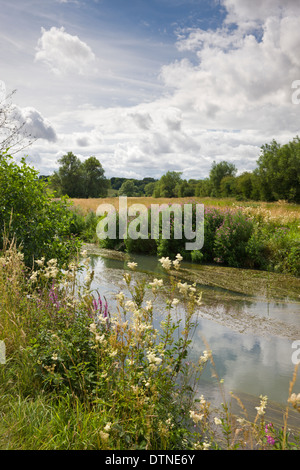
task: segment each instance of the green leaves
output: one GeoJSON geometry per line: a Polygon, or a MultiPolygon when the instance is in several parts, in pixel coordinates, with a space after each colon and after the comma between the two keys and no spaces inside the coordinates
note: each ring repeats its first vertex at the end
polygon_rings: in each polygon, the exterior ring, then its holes
{"type": "Polygon", "coordinates": [[[17,245],[21,247],[26,265],[31,266],[34,260],[44,256],[47,260],[56,257],[61,266],[79,247],[79,242],[70,238],[70,228],[72,217],[70,210],[70,204],[66,198],[54,200],[53,195],[49,193],[46,183],[38,178],[38,172],[27,164],[23,158],[20,165],[16,164],[10,155],[2,154],[0,158],[0,243],[3,244],[3,231],[11,239],[16,238],[17,245]]]}

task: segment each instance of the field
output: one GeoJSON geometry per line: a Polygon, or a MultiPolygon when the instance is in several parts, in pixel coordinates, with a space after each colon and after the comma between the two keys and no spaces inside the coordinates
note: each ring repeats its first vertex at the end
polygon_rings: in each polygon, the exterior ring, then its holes
{"type": "MultiPolygon", "coordinates": [[[[135,197],[128,197],[127,202],[128,206],[138,203],[143,204],[148,207],[152,204],[170,204],[179,203],[181,204],[194,202],[203,204],[206,206],[222,208],[227,207],[239,207],[253,211],[259,211],[267,217],[284,220],[289,218],[289,221],[300,220],[300,205],[296,204],[290,204],[283,201],[274,202],[248,201],[238,201],[233,198],[224,198],[220,199],[214,198],[171,198],[135,197]]],[[[119,203],[119,197],[109,197],[107,198],[70,199],[74,204],[75,206],[79,206],[85,214],[89,211],[93,211],[96,212],[97,208],[100,204],[112,204],[117,210],[119,203]]]]}

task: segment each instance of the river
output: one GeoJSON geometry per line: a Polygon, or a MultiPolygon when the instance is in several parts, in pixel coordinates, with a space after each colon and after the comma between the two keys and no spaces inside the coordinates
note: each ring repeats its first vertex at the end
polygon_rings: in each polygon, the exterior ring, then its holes
{"type": "MultiPolygon", "coordinates": [[[[292,347],[294,342],[300,340],[300,280],[291,276],[255,271],[235,269],[216,266],[204,266],[186,263],[182,263],[179,275],[183,281],[197,282],[197,289],[201,291],[203,301],[197,312],[197,326],[193,338],[189,361],[196,361],[207,347],[212,351],[218,378],[212,377],[212,370],[209,366],[199,380],[198,391],[214,404],[221,403],[219,379],[223,380],[222,388],[228,397],[231,391],[240,397],[251,415],[258,403],[260,395],[267,395],[271,412],[270,419],[281,421],[278,415],[287,403],[289,386],[295,367],[292,356],[298,350],[292,347]]],[[[92,267],[95,273],[92,287],[107,299],[110,310],[115,306],[114,295],[121,290],[125,292],[124,273],[127,268],[127,261],[135,261],[139,265],[133,275],[137,277],[147,276],[151,281],[155,276],[167,278],[157,258],[150,256],[130,255],[100,249],[93,245],[87,245],[92,267]]],[[[296,427],[300,429],[300,421],[291,409],[290,415],[296,427]]],[[[300,393],[300,371],[292,391],[300,393]]]]}

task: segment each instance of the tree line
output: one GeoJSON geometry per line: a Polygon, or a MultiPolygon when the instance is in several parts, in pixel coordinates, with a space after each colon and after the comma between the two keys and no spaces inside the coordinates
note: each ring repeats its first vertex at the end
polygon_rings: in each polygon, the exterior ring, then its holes
{"type": "Polygon", "coordinates": [[[238,175],[238,170],[234,164],[224,161],[217,163],[213,161],[208,177],[203,179],[183,179],[181,172],[169,171],[159,179],[146,177],[141,180],[121,177],[106,178],[101,164],[96,157],[91,157],[83,162],[71,152],[60,158],[59,163],[59,169],[47,179],[50,186],[59,195],[67,195],[72,198],[105,197],[109,195],[116,196],[120,195],[173,198],[178,197],[233,197],[239,200],[257,200],[268,201],[285,200],[296,203],[300,203],[300,140],[298,136],[287,144],[281,145],[274,140],[269,144],[262,145],[260,155],[257,161],[257,166],[252,172],[246,171],[238,175]]]}

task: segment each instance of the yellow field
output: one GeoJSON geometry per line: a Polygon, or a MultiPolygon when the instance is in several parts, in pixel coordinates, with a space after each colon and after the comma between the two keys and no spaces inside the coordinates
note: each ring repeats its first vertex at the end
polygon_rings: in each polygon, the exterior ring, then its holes
{"type": "MultiPolygon", "coordinates": [[[[300,205],[294,204],[289,204],[284,201],[272,202],[272,203],[248,201],[243,203],[232,198],[217,199],[213,198],[197,198],[193,197],[181,198],[171,198],[135,197],[127,197],[127,203],[128,207],[133,204],[137,203],[142,204],[148,207],[152,204],[158,204],[189,203],[193,202],[202,203],[206,206],[222,208],[220,207],[240,207],[251,215],[258,214],[267,219],[279,219],[283,222],[291,222],[294,220],[300,220],[300,205]]],[[[117,210],[119,207],[119,197],[108,197],[105,198],[71,199],[75,207],[80,207],[84,215],[90,211],[96,212],[98,206],[105,203],[112,204],[117,210]]]]}

